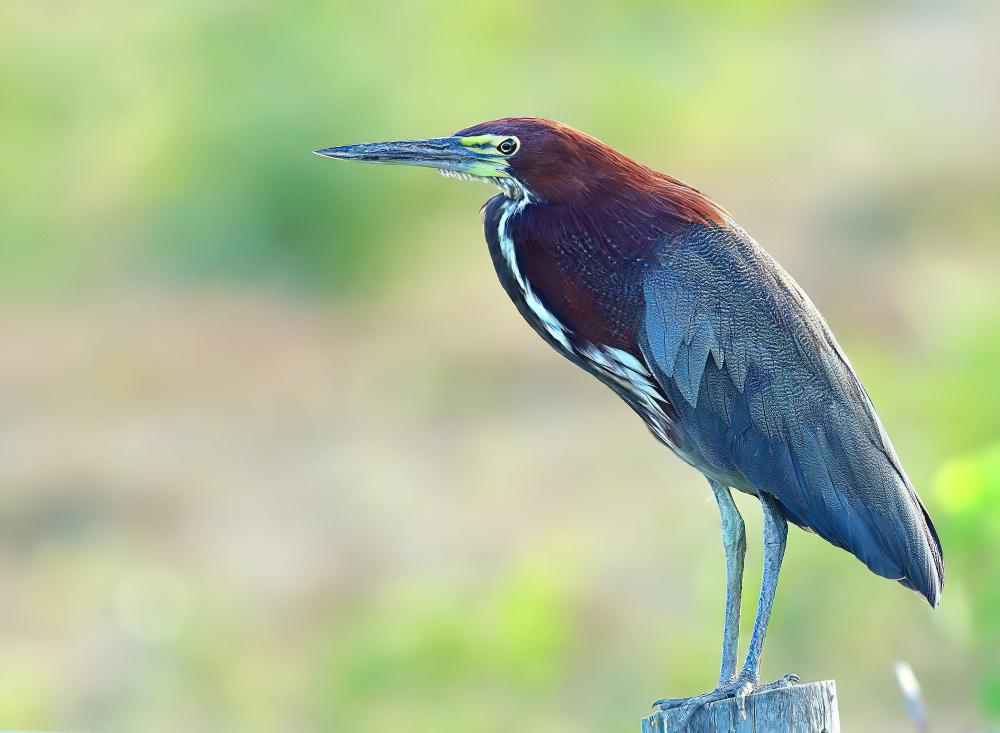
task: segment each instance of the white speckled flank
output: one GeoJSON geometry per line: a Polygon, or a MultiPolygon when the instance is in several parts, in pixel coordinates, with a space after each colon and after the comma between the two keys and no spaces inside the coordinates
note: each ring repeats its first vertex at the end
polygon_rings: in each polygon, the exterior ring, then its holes
{"type": "Polygon", "coordinates": [[[642,407],[647,424],[657,437],[670,446],[671,443],[668,437],[669,419],[663,407],[665,401],[647,367],[630,353],[617,348],[587,344],[577,352],[616,383],[628,390],[637,400],[642,407]]]}

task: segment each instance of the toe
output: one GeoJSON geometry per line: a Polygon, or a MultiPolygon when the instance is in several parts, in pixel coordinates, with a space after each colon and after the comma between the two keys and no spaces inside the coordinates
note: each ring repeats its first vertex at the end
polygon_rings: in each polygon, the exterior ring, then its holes
{"type": "Polygon", "coordinates": [[[652,707],[662,710],[672,710],[697,705],[704,696],[695,696],[697,697],[679,698],[668,698],[657,701],[653,703],[652,707]]]}
{"type": "Polygon", "coordinates": [[[789,673],[778,679],[765,685],[760,686],[757,690],[762,692],[771,690],[780,689],[792,686],[799,682],[799,676],[794,673],[789,673]]]}
{"type": "Polygon", "coordinates": [[[661,710],[665,710],[683,707],[689,700],[689,698],[665,698],[655,701],[652,705],[653,709],[657,708],[661,710]]]}

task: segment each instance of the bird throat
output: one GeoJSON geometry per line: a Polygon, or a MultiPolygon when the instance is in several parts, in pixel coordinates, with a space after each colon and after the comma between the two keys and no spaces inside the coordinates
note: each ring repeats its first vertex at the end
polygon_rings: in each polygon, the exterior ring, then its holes
{"type": "Polygon", "coordinates": [[[494,185],[501,191],[506,198],[513,200],[529,200],[534,198],[530,191],[516,179],[512,177],[483,177],[464,172],[442,169],[438,169],[442,176],[453,178],[474,181],[478,181],[494,185]]]}

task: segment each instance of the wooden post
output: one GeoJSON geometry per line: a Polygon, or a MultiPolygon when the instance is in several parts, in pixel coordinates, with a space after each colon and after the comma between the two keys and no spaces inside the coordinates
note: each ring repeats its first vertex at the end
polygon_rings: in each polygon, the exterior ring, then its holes
{"type": "MultiPolygon", "coordinates": [[[[839,718],[835,681],[826,681],[798,685],[750,695],[746,700],[746,719],[740,719],[735,699],[717,701],[697,710],[684,730],[688,733],[839,733],[839,718]]],[[[679,729],[670,725],[684,719],[685,708],[654,713],[642,721],[642,733],[680,733],[679,729]]]]}

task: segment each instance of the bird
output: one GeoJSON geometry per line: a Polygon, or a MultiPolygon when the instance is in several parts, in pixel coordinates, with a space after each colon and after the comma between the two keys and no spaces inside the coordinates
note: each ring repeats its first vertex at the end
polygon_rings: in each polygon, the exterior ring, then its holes
{"type": "Polygon", "coordinates": [[[794,673],[763,684],[758,672],[791,522],[854,555],[875,574],[896,581],[938,606],[944,581],[943,551],[932,520],[908,477],[862,383],[820,312],[793,278],[720,205],[694,187],[636,161],[594,137],[551,119],[508,117],[478,124],[446,137],[337,146],[313,151],[328,158],[436,169],[447,176],[490,183],[500,189],[481,209],[486,241],[499,282],[525,321],[557,352],[617,393],[647,425],[654,438],[707,479],[720,513],[726,584],[721,661],[717,686],[705,694],[656,700],[654,709],[697,708],[721,699],[735,698],[743,715],[748,694],[796,684],[794,673]],[[745,661],[736,669],[746,532],[732,489],[759,499],[763,517],[763,571],[755,619],[745,661]]]}

